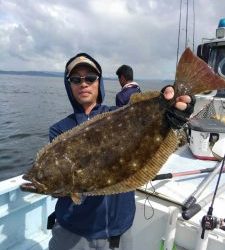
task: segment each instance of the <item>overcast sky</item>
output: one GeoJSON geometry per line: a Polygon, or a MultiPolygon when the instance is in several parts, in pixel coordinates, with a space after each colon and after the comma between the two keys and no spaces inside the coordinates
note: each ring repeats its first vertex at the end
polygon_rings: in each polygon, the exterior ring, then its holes
{"type": "MultiPolygon", "coordinates": [[[[96,58],[102,66],[104,76],[115,76],[116,69],[122,64],[130,64],[134,69],[136,78],[151,78],[170,79],[174,77],[176,61],[179,17],[180,0],[54,0],[0,0],[0,70],[35,70],[63,72],[66,61],[78,52],[86,52],[96,58]]],[[[215,32],[220,18],[225,17],[225,0],[214,1],[210,0],[195,0],[195,46],[200,43],[202,37],[210,38],[215,37],[215,32]]],[[[189,0],[189,13],[188,44],[192,48],[193,34],[193,15],[192,6],[193,0],[189,0]]],[[[182,15],[181,46],[180,53],[184,46],[185,33],[186,0],[183,0],[182,15]]]]}

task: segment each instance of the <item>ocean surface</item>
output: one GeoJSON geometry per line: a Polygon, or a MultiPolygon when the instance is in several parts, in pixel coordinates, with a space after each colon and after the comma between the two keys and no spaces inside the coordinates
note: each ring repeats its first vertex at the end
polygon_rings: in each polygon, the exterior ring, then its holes
{"type": "MultiPolygon", "coordinates": [[[[6,179],[22,174],[31,167],[38,151],[41,147],[48,143],[48,130],[51,125],[61,119],[72,113],[72,110],[64,88],[63,78],[59,77],[44,77],[16,75],[0,75],[0,181],[6,179]]],[[[115,97],[120,88],[118,81],[114,80],[105,80],[105,87],[106,95],[104,104],[111,105],[115,105],[115,97]]],[[[153,80],[143,80],[137,82],[140,84],[142,91],[149,90],[159,90],[168,83],[167,81],[153,80]]]]}

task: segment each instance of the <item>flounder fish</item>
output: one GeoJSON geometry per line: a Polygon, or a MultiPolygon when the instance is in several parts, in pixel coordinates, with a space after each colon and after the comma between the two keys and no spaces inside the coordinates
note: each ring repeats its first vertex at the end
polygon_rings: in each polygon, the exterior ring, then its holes
{"type": "Polygon", "coordinates": [[[177,67],[175,83],[174,82],[175,96],[172,101],[165,101],[162,97],[159,92],[149,92],[136,94],[132,96],[129,104],[114,111],[98,115],[86,122],[59,136],[51,143],[45,146],[37,155],[36,161],[33,166],[23,177],[28,182],[21,185],[21,190],[26,191],[55,196],[70,196],[77,204],[79,194],[88,195],[107,195],[130,191],[135,189],[143,185],[154,177],[171,154],[176,149],[178,141],[175,133],[170,127],[165,119],[165,111],[173,105],[177,96],[182,95],[189,94],[193,95],[204,91],[225,88],[225,81],[213,72],[208,65],[192,53],[190,49],[186,49],[182,55],[177,67]]]}

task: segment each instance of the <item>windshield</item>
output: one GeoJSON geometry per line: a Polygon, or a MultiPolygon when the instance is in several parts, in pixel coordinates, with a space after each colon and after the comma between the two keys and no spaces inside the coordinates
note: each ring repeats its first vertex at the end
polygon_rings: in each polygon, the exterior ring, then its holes
{"type": "Polygon", "coordinates": [[[222,77],[225,78],[225,46],[220,46],[216,47],[213,47],[210,54],[209,63],[208,63],[214,70],[217,73],[222,77]]]}

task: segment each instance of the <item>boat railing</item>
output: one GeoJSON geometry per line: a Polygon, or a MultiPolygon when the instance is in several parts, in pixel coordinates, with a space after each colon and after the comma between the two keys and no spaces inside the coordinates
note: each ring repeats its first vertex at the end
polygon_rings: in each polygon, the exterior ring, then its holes
{"type": "Polygon", "coordinates": [[[19,176],[0,182],[0,240],[1,244],[0,246],[0,250],[7,249],[11,249],[22,250],[31,248],[37,250],[47,249],[47,244],[50,236],[50,232],[47,228],[47,218],[49,214],[53,211],[55,204],[55,199],[50,196],[22,192],[19,188],[20,184],[25,181],[22,180],[22,176],[19,176]]]}

